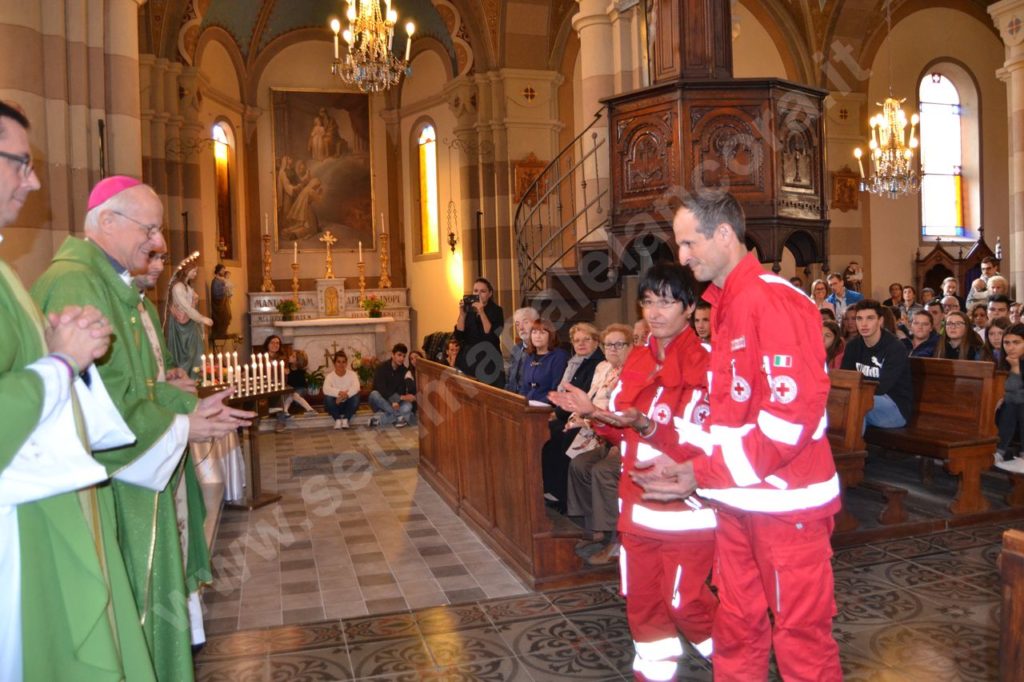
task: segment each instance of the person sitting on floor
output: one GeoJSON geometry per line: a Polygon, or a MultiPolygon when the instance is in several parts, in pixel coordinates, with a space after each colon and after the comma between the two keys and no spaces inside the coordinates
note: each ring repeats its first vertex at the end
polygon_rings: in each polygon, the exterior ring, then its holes
{"type": "Polygon", "coordinates": [[[558,346],[556,332],[552,323],[544,318],[532,322],[527,349],[528,358],[519,392],[531,402],[549,403],[547,396],[548,392],[555,390],[564,373],[569,358],[567,352],[558,346]]]}
{"type": "MultiPolygon", "coordinates": [[[[297,403],[305,409],[307,415],[315,417],[316,411],[297,391],[282,397],[282,409],[276,413],[276,421],[275,430],[280,431],[285,428],[286,420],[290,418],[289,409],[293,401],[297,403]]],[[[268,354],[271,361],[276,360],[283,363],[288,362],[291,369],[293,359],[300,351],[289,354],[284,352],[281,338],[276,335],[270,335],[264,341],[261,352],[268,354]]],[[[290,387],[293,376],[290,370],[286,377],[286,382],[290,387]]],[[[305,383],[305,364],[302,368],[302,382],[305,383]]]]}
{"type": "MultiPolygon", "coordinates": [[[[417,367],[417,362],[425,357],[424,353],[419,350],[411,350],[408,356],[409,366],[405,376],[406,394],[415,396],[418,391],[416,375],[417,367]]],[[[413,400],[412,410],[408,417],[409,424],[417,424],[418,403],[413,400]]]]}
{"type": "Polygon", "coordinates": [[[912,413],[913,395],[912,377],[907,351],[897,338],[883,327],[883,307],[877,300],[867,299],[855,305],[855,313],[858,336],[848,341],[842,364],[842,369],[856,370],[866,378],[877,382],[873,407],[865,416],[865,425],[881,428],[897,428],[905,426],[912,413]]]}
{"type": "Polygon", "coordinates": [[[937,344],[935,353],[933,357],[938,358],[981,361],[989,361],[993,360],[986,350],[983,339],[970,327],[967,316],[960,312],[953,312],[946,316],[944,330],[937,344]]]}
{"type": "Polygon", "coordinates": [[[360,387],[357,373],[348,368],[348,357],[344,350],[338,350],[333,357],[333,370],[325,376],[323,387],[324,403],[325,409],[334,421],[334,429],[349,429],[350,421],[358,408],[360,399],[359,393],[360,387]]]}
{"type": "Polygon", "coordinates": [[[909,353],[909,357],[933,357],[940,337],[933,329],[933,317],[928,311],[918,311],[913,315],[910,325],[910,336],[902,340],[909,353]]]}
{"type": "Polygon", "coordinates": [[[392,349],[390,360],[379,365],[374,373],[373,386],[368,401],[375,414],[371,421],[371,426],[392,424],[397,428],[402,428],[408,425],[416,395],[408,393],[405,380],[407,369],[404,363],[408,352],[407,345],[398,342],[392,349]]]}

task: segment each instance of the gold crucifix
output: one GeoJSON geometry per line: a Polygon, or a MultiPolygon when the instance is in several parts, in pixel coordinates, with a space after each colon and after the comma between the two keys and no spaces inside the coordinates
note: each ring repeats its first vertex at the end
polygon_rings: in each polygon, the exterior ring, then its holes
{"type": "Polygon", "coordinates": [[[334,279],[335,277],[333,270],[333,262],[331,250],[332,245],[338,241],[328,229],[318,240],[326,244],[325,272],[324,279],[334,279]]]}

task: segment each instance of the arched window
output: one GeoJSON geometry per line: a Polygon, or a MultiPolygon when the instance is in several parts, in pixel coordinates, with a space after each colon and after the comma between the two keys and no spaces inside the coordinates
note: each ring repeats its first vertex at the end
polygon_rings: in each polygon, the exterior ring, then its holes
{"type": "Polygon", "coordinates": [[[959,66],[942,64],[923,76],[919,84],[920,120],[921,202],[921,228],[923,237],[963,238],[980,225],[980,195],[977,123],[977,96],[970,78],[959,66]]]}
{"type": "Polygon", "coordinates": [[[437,156],[437,138],[434,126],[428,123],[421,128],[417,140],[419,184],[420,222],[420,254],[434,254],[439,252],[439,210],[437,156]]]}
{"type": "Polygon", "coordinates": [[[215,166],[215,188],[218,248],[221,260],[235,258],[233,231],[234,219],[231,187],[232,183],[232,147],[233,133],[226,122],[217,122],[212,128],[213,147],[215,166]]]}

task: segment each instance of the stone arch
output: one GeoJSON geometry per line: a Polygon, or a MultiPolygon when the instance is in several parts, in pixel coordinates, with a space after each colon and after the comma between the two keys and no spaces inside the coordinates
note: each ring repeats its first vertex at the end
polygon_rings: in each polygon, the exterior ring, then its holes
{"type": "Polygon", "coordinates": [[[785,66],[788,79],[804,83],[814,83],[816,79],[816,66],[806,41],[801,39],[803,32],[797,25],[789,13],[781,10],[769,0],[741,0],[741,4],[755,17],[772,39],[785,66]]]}
{"type": "Polygon", "coordinates": [[[201,66],[206,47],[211,43],[218,43],[225,49],[233,67],[238,87],[240,101],[247,102],[247,68],[239,47],[231,35],[225,30],[216,26],[211,26],[201,33],[196,44],[194,64],[198,71],[203,71],[201,66]]]}

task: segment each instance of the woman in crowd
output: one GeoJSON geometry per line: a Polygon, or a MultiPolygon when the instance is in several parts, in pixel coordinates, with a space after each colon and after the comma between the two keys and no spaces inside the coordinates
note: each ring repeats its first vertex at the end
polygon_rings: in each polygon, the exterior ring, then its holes
{"type": "Polygon", "coordinates": [[[810,295],[816,306],[819,310],[824,309],[832,310],[833,314],[835,310],[834,305],[826,300],[829,293],[828,287],[823,279],[817,279],[812,282],[810,295]]]}
{"type": "Polygon", "coordinates": [[[265,340],[262,346],[261,352],[267,354],[271,361],[276,360],[283,363],[287,363],[288,369],[286,376],[286,384],[296,390],[283,398],[282,403],[282,411],[277,414],[279,429],[283,427],[283,422],[290,417],[289,409],[293,401],[297,402],[305,411],[308,416],[313,416],[317,413],[312,407],[298,392],[306,387],[305,370],[308,361],[304,353],[300,351],[294,351],[289,354],[284,352],[281,338],[276,335],[270,335],[265,340]],[[301,367],[298,366],[300,353],[302,357],[301,367]],[[301,379],[297,374],[301,370],[301,379]]]}
{"type": "MultiPolygon", "coordinates": [[[[411,350],[408,356],[408,368],[405,377],[405,394],[415,396],[417,393],[417,381],[416,376],[417,366],[417,362],[421,359],[425,358],[425,354],[420,350],[411,350]]],[[[412,410],[407,417],[407,420],[410,425],[416,425],[418,402],[412,401],[412,410]]]]}
{"type": "MultiPolygon", "coordinates": [[[[589,424],[574,411],[568,420],[569,425],[582,427],[566,452],[572,459],[570,466],[567,503],[569,517],[582,517],[585,529],[592,534],[577,544],[577,553],[592,565],[603,565],[611,562],[619,547],[615,530],[618,517],[618,485],[621,460],[618,445],[609,443],[595,433],[589,424]]],[[[630,341],[631,331],[627,325],[615,323],[609,326],[601,333],[602,345],[606,359],[597,366],[588,396],[596,408],[607,409],[612,391],[618,383],[620,372],[633,347],[630,341]]]]}
{"type": "Polygon", "coordinates": [[[998,366],[1002,361],[1002,341],[1006,330],[1011,326],[1012,322],[1005,318],[997,318],[987,324],[985,338],[985,346],[994,361],[998,366]]]}
{"type": "Polygon", "coordinates": [[[828,369],[837,369],[841,367],[845,345],[838,323],[833,320],[823,320],[822,335],[827,357],[828,369]]]}
{"type": "Polygon", "coordinates": [[[620,444],[623,465],[619,491],[621,510],[618,523],[621,541],[620,573],[628,620],[635,644],[634,673],[638,679],[672,679],[664,673],[682,654],[677,628],[703,656],[710,654],[710,633],[716,602],[705,582],[713,563],[715,514],[695,495],[684,501],[650,503],[642,498],[643,490],[630,476],[637,462],[653,460],[679,442],[679,432],[688,426],[699,431],[707,411],[706,390],[709,355],[687,322],[697,299],[694,279],[688,267],[667,263],[653,266],[643,275],[639,287],[640,305],[652,331],[647,346],[632,351],[620,374],[620,383],[613,393],[608,410],[599,410],[581,390],[552,394],[551,400],[584,416],[613,426],[594,427],[597,432],[620,444]]]}
{"type": "Polygon", "coordinates": [[[500,388],[504,388],[504,362],[500,347],[500,336],[504,323],[504,311],[493,300],[493,287],[487,279],[481,277],[474,281],[471,295],[462,299],[459,304],[459,312],[454,333],[462,348],[458,363],[459,369],[477,380],[500,388]]]}
{"type": "Polygon", "coordinates": [[[995,456],[996,467],[1016,473],[1024,473],[1024,460],[1019,451],[1015,458],[1009,460],[1008,452],[1015,438],[1022,439],[1021,428],[1024,424],[1024,382],[1021,371],[1021,358],[1024,353],[1024,325],[1016,324],[1006,329],[1002,341],[1002,358],[998,368],[1008,372],[1004,387],[1004,395],[997,406],[996,415],[999,439],[995,456]]]}
{"type": "Polygon", "coordinates": [[[213,320],[199,312],[197,308],[199,297],[192,285],[198,273],[197,253],[180,263],[170,280],[170,291],[164,323],[165,324],[168,349],[173,365],[186,371],[191,379],[197,379],[205,346],[204,341],[204,327],[212,326],[213,320]]]}
{"type": "Polygon", "coordinates": [[[520,391],[528,400],[549,403],[548,393],[557,389],[563,375],[569,359],[567,352],[557,346],[557,338],[555,329],[552,323],[544,318],[532,322],[526,352],[529,356],[523,372],[523,380],[520,391]]]}
{"type": "Polygon", "coordinates": [[[987,306],[981,302],[970,307],[970,318],[973,323],[973,330],[980,335],[985,333],[988,322],[987,306]]]}
{"type": "Polygon", "coordinates": [[[893,282],[889,287],[890,299],[883,302],[883,305],[888,308],[897,309],[903,304],[903,286],[897,282],[893,282]]]}
{"type": "Polygon", "coordinates": [[[856,322],[856,312],[852,306],[847,308],[843,315],[842,328],[844,341],[849,342],[850,340],[859,336],[859,334],[856,322]]]}
{"type": "Polygon", "coordinates": [[[358,408],[360,399],[359,395],[360,387],[357,373],[349,369],[347,354],[342,350],[338,350],[333,357],[333,371],[326,375],[323,386],[324,402],[325,409],[334,421],[334,429],[349,429],[350,421],[358,408]]]}
{"type": "Polygon", "coordinates": [[[937,344],[934,358],[940,358],[980,361],[991,361],[991,358],[981,338],[972,328],[966,314],[956,311],[948,314],[945,319],[944,329],[937,344]]]}

